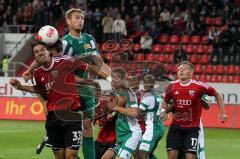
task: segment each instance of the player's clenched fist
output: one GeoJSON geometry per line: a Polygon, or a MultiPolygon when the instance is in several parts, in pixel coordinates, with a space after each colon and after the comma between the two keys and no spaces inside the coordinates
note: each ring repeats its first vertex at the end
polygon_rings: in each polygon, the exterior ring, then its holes
{"type": "Polygon", "coordinates": [[[22,85],[21,84],[17,79],[10,79],[9,84],[11,84],[15,89],[19,90],[22,85]]]}

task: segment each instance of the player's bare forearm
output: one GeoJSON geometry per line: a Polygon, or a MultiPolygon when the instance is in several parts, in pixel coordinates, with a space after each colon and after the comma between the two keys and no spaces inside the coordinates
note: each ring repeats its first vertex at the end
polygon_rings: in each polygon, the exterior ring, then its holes
{"type": "Polygon", "coordinates": [[[136,108],[124,108],[117,105],[118,106],[115,106],[114,110],[120,113],[125,115],[137,117],[138,115],[138,109],[136,108]]]}
{"type": "Polygon", "coordinates": [[[33,71],[39,67],[40,67],[40,64],[36,62],[36,61],[35,59],[28,69],[28,71],[32,73],[33,71]]]}
{"type": "Polygon", "coordinates": [[[225,112],[224,103],[222,98],[220,94],[219,94],[217,91],[215,95],[217,103],[219,107],[219,111],[222,112],[226,113],[225,112]]]}
{"type": "Polygon", "coordinates": [[[21,85],[20,87],[19,85],[19,90],[21,90],[27,92],[34,93],[38,93],[36,94],[41,93],[37,91],[39,90],[35,89],[35,86],[33,86],[21,85]]]}
{"type": "Polygon", "coordinates": [[[99,76],[104,79],[105,79],[111,75],[106,73],[103,71],[103,70],[96,66],[90,65],[88,65],[88,71],[93,73],[99,76]]]}

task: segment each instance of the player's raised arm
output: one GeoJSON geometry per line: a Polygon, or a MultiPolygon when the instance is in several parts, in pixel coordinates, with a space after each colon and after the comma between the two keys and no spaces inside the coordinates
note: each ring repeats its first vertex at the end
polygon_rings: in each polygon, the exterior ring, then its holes
{"type": "Polygon", "coordinates": [[[10,79],[9,84],[11,84],[15,89],[24,91],[32,93],[41,94],[42,92],[42,90],[38,87],[36,85],[32,86],[22,85],[21,82],[16,79],[10,79]]]}
{"type": "Polygon", "coordinates": [[[33,62],[27,70],[23,73],[23,77],[26,82],[31,79],[33,79],[33,71],[37,68],[41,66],[36,62],[36,60],[33,61],[33,62]]]}

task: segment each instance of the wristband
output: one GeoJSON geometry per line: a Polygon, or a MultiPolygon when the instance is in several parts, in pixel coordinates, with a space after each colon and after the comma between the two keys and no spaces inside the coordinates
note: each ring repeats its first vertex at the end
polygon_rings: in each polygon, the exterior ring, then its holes
{"type": "Polygon", "coordinates": [[[107,81],[112,82],[112,77],[110,76],[109,75],[106,79],[107,81]]]}

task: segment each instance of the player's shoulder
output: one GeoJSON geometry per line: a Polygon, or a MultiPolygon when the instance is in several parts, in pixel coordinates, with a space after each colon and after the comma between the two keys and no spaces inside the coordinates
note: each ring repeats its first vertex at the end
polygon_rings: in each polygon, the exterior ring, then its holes
{"type": "Polygon", "coordinates": [[[87,33],[82,33],[82,37],[83,36],[90,39],[94,39],[95,38],[91,35],[87,33]]]}
{"type": "Polygon", "coordinates": [[[62,45],[71,45],[73,41],[73,37],[71,35],[67,34],[66,35],[62,37],[61,42],[62,40],[62,45]]]}
{"type": "Polygon", "coordinates": [[[201,81],[199,81],[194,79],[190,82],[193,82],[191,83],[197,86],[203,87],[208,89],[209,87],[209,85],[201,81]]]}
{"type": "Polygon", "coordinates": [[[54,57],[54,61],[56,62],[65,61],[75,61],[75,58],[72,57],[68,55],[62,55],[64,56],[54,57]]]}

